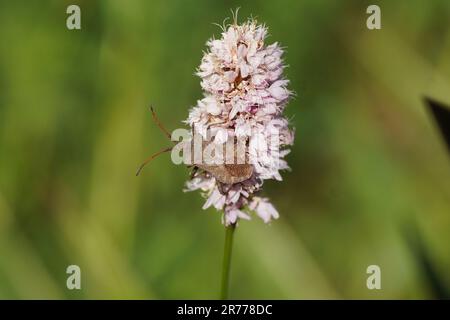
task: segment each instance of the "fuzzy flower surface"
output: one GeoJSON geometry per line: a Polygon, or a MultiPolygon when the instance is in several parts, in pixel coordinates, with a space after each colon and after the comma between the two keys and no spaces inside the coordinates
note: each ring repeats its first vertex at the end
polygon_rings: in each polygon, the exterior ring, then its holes
{"type": "Polygon", "coordinates": [[[214,133],[214,143],[222,144],[236,137],[244,140],[253,170],[252,176],[247,180],[220,188],[214,176],[206,171],[201,171],[190,179],[186,185],[186,191],[200,190],[206,199],[203,210],[212,206],[223,213],[222,221],[225,225],[236,224],[239,219],[250,219],[254,213],[267,223],[278,218],[279,214],[268,198],[258,196],[265,180],[272,179],[282,181],[280,171],[289,168],[283,157],[289,153],[288,147],[293,144],[294,132],[289,128],[287,119],[283,116],[283,112],[292,94],[287,88],[289,81],[283,77],[284,64],[282,58],[283,50],[278,43],[266,44],[267,28],[263,25],[258,25],[255,20],[249,20],[242,24],[235,23],[225,26],[220,39],[210,39],[207,43],[208,50],[206,51],[196,74],[201,78],[201,85],[205,96],[192,108],[186,121],[192,128],[205,137],[208,130],[214,133]],[[277,146],[273,148],[273,142],[277,141],[277,146]]]}

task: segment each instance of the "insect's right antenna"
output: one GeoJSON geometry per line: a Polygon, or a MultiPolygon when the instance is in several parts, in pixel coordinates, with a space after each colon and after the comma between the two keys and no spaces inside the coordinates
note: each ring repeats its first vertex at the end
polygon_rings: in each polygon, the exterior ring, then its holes
{"type": "Polygon", "coordinates": [[[154,112],[153,106],[150,106],[150,108],[152,115],[153,119],[162,132],[167,136],[169,140],[171,140],[171,136],[169,132],[165,128],[159,120],[157,116],[155,110],[154,112]]]}
{"type": "Polygon", "coordinates": [[[145,166],[146,165],[152,160],[161,154],[165,152],[168,152],[172,150],[172,147],[168,148],[166,148],[152,155],[145,160],[144,161],[139,167],[136,173],[136,175],[137,177],[145,166]]]}

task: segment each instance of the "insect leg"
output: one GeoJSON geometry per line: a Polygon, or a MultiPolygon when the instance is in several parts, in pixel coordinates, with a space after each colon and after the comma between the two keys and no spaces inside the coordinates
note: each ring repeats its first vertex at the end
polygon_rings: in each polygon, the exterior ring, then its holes
{"type": "Polygon", "coordinates": [[[219,192],[223,195],[227,194],[226,193],[229,189],[230,188],[226,189],[226,184],[225,184],[221,182],[217,181],[217,185],[219,192]]]}
{"type": "Polygon", "coordinates": [[[191,173],[190,174],[190,179],[193,179],[198,171],[199,168],[196,166],[195,165],[192,169],[191,173]]]}

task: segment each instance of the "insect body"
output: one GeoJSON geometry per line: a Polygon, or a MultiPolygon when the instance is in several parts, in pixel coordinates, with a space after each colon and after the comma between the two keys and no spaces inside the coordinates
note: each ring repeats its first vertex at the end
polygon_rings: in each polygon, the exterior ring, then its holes
{"type": "Polygon", "coordinates": [[[209,173],[216,178],[216,180],[224,184],[233,184],[245,181],[251,177],[253,173],[253,166],[249,164],[223,164],[221,165],[196,165],[201,169],[209,173]]]}
{"type": "MultiPolygon", "coordinates": [[[[249,164],[213,164],[195,163],[190,167],[193,167],[193,171],[192,176],[195,176],[196,172],[200,169],[208,173],[214,177],[218,183],[219,190],[223,193],[224,189],[224,185],[230,185],[242,182],[250,178],[253,174],[253,165],[249,164]]],[[[169,147],[162,150],[146,159],[138,169],[136,175],[139,175],[144,166],[160,154],[171,151],[173,147],[169,147]]],[[[170,140],[171,138],[169,132],[163,127],[152,107],[151,108],[152,115],[154,120],[158,126],[165,134],[170,140]]],[[[190,146],[193,155],[194,145],[194,140],[190,140],[190,146]]],[[[207,147],[211,142],[203,142],[202,145],[203,148],[207,147]]]]}

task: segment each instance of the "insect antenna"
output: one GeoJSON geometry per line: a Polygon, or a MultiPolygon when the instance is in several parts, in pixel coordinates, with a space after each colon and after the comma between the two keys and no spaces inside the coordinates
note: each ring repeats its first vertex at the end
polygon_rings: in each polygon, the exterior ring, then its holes
{"type": "MultiPolygon", "coordinates": [[[[169,147],[162,150],[161,150],[147,158],[139,167],[136,173],[136,176],[138,176],[142,170],[148,163],[161,154],[167,152],[171,151],[173,147],[169,147]]],[[[161,131],[167,136],[169,140],[171,140],[171,136],[167,129],[166,129],[160,121],[156,114],[152,105],[150,107],[151,114],[152,112],[152,117],[154,121],[161,131]]]]}
{"type": "Polygon", "coordinates": [[[167,129],[164,127],[157,116],[155,110],[154,112],[153,106],[150,106],[150,108],[152,115],[153,119],[162,132],[167,136],[169,140],[171,140],[171,136],[167,129]]]}
{"type": "Polygon", "coordinates": [[[167,152],[171,151],[173,147],[169,147],[159,151],[156,153],[152,155],[145,160],[144,161],[139,167],[136,173],[136,175],[137,177],[145,166],[146,165],[155,158],[161,154],[167,152]]]}

